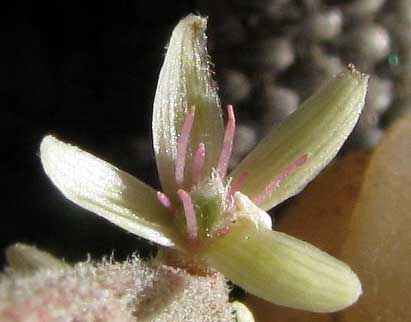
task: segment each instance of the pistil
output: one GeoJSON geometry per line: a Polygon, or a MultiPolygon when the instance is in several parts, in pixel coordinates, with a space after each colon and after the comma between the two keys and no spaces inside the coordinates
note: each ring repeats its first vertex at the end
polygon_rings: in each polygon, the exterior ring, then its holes
{"type": "Polygon", "coordinates": [[[234,138],[235,130],[235,118],[232,104],[227,106],[228,118],[223,142],[223,146],[218,163],[217,171],[222,179],[226,176],[229,163],[231,156],[234,138]]]}
{"type": "Polygon", "coordinates": [[[181,187],[183,184],[187,150],[192,128],[193,127],[195,111],[195,106],[193,106],[187,116],[184,122],[177,144],[176,168],[175,171],[176,181],[177,185],[181,187]]]}

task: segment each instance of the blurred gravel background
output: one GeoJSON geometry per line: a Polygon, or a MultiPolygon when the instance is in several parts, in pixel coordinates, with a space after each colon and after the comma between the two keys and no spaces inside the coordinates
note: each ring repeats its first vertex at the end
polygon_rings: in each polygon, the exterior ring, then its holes
{"type": "Polygon", "coordinates": [[[62,198],[43,173],[37,151],[42,137],[49,132],[82,147],[151,184],[158,186],[151,144],[151,109],[157,78],[170,32],[179,19],[191,12],[209,15],[209,51],[213,59],[223,101],[235,105],[239,120],[236,148],[233,163],[238,162],[254,145],[272,125],[280,122],[296,109],[299,104],[328,79],[352,62],[361,70],[372,74],[365,112],[344,150],[374,147],[387,124],[411,107],[411,0],[379,0],[347,1],[219,0],[174,1],[159,9],[159,4],[138,0],[117,2],[101,1],[98,7],[79,2],[21,1],[1,10],[0,91],[1,120],[3,146],[1,167],[3,176],[3,219],[0,228],[0,249],[16,241],[24,241],[52,251],[70,261],[84,259],[87,252],[96,258],[115,250],[115,256],[120,259],[137,249],[146,254],[151,252],[146,243],[99,218],[84,211],[62,198]]]}

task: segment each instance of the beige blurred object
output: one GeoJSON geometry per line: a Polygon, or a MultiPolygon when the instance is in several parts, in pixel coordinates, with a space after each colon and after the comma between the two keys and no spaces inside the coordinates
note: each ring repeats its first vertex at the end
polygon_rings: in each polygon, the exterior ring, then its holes
{"type": "Polygon", "coordinates": [[[334,320],[335,314],[314,313],[298,310],[288,308],[275,305],[263,300],[250,295],[246,297],[245,303],[252,312],[254,316],[256,322],[333,322],[334,320]]]}
{"type": "MultiPolygon", "coordinates": [[[[358,198],[365,171],[371,154],[364,151],[356,151],[341,159],[336,161],[320,174],[294,201],[283,213],[277,228],[280,231],[292,234],[321,248],[328,253],[338,256],[342,244],[348,233],[347,229],[355,203],[358,198]]],[[[274,305],[253,296],[248,295],[245,302],[252,311],[257,322],[333,322],[336,314],[318,314],[291,309],[274,305]]]]}
{"type": "Polygon", "coordinates": [[[332,164],[309,185],[294,201],[283,213],[281,220],[279,222],[277,229],[288,234],[295,236],[300,239],[307,241],[322,249],[328,253],[338,257],[339,251],[342,244],[348,233],[348,227],[351,215],[356,201],[359,195],[361,185],[370,155],[370,153],[363,151],[358,151],[350,154],[332,164]]]}
{"type": "Polygon", "coordinates": [[[371,158],[359,200],[352,216],[352,221],[350,227],[350,234],[342,248],[341,258],[348,263],[359,276],[362,282],[364,294],[356,305],[340,313],[338,321],[347,322],[379,321],[400,322],[408,321],[411,314],[411,277],[410,273],[411,261],[411,212],[410,208],[411,202],[411,114],[396,123],[389,131],[371,158]]]}

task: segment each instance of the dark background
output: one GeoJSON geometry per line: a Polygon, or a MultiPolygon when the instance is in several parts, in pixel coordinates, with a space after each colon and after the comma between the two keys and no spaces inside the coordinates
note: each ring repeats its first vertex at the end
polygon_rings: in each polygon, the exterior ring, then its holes
{"type": "Polygon", "coordinates": [[[183,17],[191,12],[199,13],[192,1],[180,1],[156,2],[135,1],[101,1],[98,6],[86,2],[58,1],[20,1],[1,9],[0,30],[1,43],[0,57],[2,152],[1,170],[2,176],[2,202],[0,232],[1,266],[4,262],[3,250],[7,246],[18,241],[36,245],[70,261],[86,259],[88,252],[94,258],[110,255],[114,249],[116,258],[123,258],[138,248],[147,254],[147,243],[64,199],[43,172],[38,153],[40,141],[44,135],[51,133],[66,141],[73,143],[93,153],[151,184],[158,185],[150,142],[151,130],[151,111],[158,73],[161,67],[166,45],[173,27],[183,17]]]}

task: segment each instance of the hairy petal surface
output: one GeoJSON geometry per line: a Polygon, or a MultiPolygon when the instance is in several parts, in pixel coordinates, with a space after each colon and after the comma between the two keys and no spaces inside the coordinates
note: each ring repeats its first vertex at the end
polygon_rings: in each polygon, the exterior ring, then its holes
{"type": "Polygon", "coordinates": [[[203,253],[204,257],[209,264],[247,291],[270,302],[288,307],[315,312],[331,312],[343,309],[356,301],[362,292],[360,283],[357,277],[347,265],[307,243],[282,233],[265,229],[258,229],[247,221],[237,221],[227,235],[213,242],[203,253]]]}
{"type": "MultiPolygon", "coordinates": [[[[206,48],[206,18],[190,15],[180,21],[173,31],[168,48],[164,63],[161,70],[155,96],[153,114],[153,143],[163,190],[172,198],[176,199],[175,167],[177,155],[177,143],[185,119],[190,109],[195,106],[195,118],[188,148],[187,161],[191,162],[200,143],[204,143],[206,152],[203,176],[210,176],[211,168],[216,166],[221,151],[224,132],[220,103],[216,86],[211,77],[210,63],[206,48]]],[[[185,170],[186,185],[191,179],[192,166],[187,166],[185,170]]]]}
{"type": "Polygon", "coordinates": [[[176,246],[177,234],[173,229],[172,218],[160,204],[153,189],[134,177],[120,170],[108,163],[77,147],[63,142],[52,136],[46,136],[40,145],[41,159],[45,172],[61,192],[70,200],[84,208],[101,216],[113,223],[132,233],[165,246],[176,246]]]}
{"type": "Polygon", "coordinates": [[[234,180],[244,173],[251,173],[241,190],[252,199],[260,194],[273,178],[281,173],[290,164],[304,155],[308,156],[307,160],[299,166],[272,192],[270,197],[266,198],[259,206],[264,210],[268,210],[288,198],[296,194],[324,168],[336,154],[352,130],[358,119],[364,104],[367,87],[368,76],[357,71],[353,67],[349,67],[346,71],[338,75],[326,86],[307,100],[291,117],[278,127],[273,129],[241,163],[236,167],[231,175],[234,180]]]}
{"type": "Polygon", "coordinates": [[[36,272],[36,271],[45,269],[48,270],[54,270],[67,269],[71,266],[60,260],[52,255],[33,246],[28,245],[21,243],[16,243],[6,249],[7,262],[14,272],[29,274],[36,272]]]}

